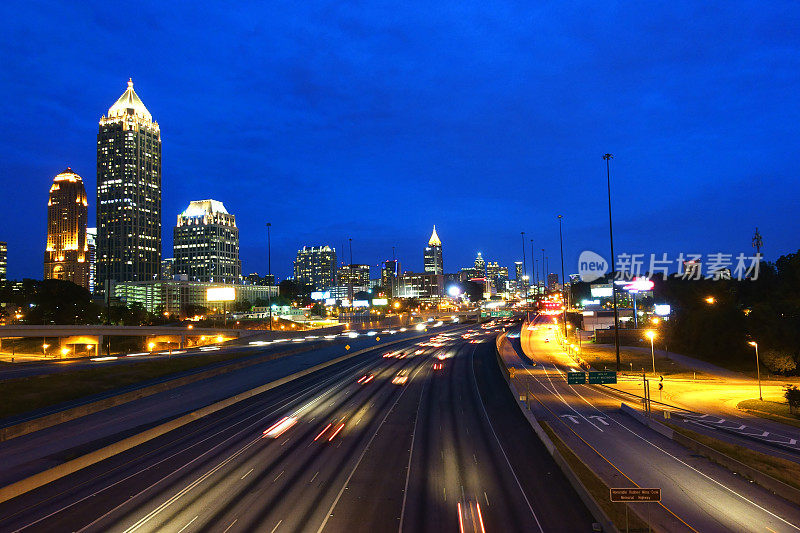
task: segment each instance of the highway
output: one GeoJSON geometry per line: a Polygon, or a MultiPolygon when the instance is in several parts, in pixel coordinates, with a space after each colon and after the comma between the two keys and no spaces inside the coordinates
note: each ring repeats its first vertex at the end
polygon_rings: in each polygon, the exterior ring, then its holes
{"type": "MultiPolygon", "coordinates": [[[[546,420],[570,445],[580,448],[585,442],[594,448],[592,468],[603,477],[622,476],[642,487],[657,487],[662,489],[662,501],[665,511],[687,530],[709,531],[800,531],[800,508],[735,474],[689,451],[620,412],[620,398],[603,387],[584,385],[567,385],[566,372],[577,366],[564,353],[556,341],[556,333],[550,317],[537,317],[532,326],[523,332],[520,339],[526,355],[532,358],[535,367],[519,359],[517,363],[519,381],[539,399],[532,405],[538,417],[546,420]]],[[[627,480],[617,479],[616,483],[623,484],[627,480]]]]}
{"type": "Polygon", "coordinates": [[[411,345],[376,349],[287,384],[199,420],[152,441],[0,505],[0,531],[268,531],[459,531],[589,531],[593,519],[527,424],[509,392],[495,361],[494,333],[478,329],[475,337],[464,339],[461,332],[443,332],[429,346],[411,345]]]}

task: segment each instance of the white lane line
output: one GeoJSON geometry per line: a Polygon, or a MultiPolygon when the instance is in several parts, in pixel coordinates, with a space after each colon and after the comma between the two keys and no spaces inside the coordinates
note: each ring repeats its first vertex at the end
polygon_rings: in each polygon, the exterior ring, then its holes
{"type": "Polygon", "coordinates": [[[278,522],[275,526],[271,531],[271,533],[275,533],[275,532],[278,528],[282,522],[282,519],[278,521],[278,522]]]}
{"type": "Polygon", "coordinates": [[[238,520],[238,517],[231,522],[231,523],[223,532],[223,533],[227,533],[233,526],[238,520]]]}
{"type": "Polygon", "coordinates": [[[486,491],[483,492],[484,494],[487,506],[487,508],[490,504],[489,503],[488,496],[486,492],[486,491]]]}
{"type": "Polygon", "coordinates": [[[242,480],[246,478],[254,469],[252,468],[240,478],[242,480]]]}
{"type": "Polygon", "coordinates": [[[420,394],[417,412],[412,433],[411,450],[410,448],[405,483],[403,493],[403,500],[401,510],[400,522],[399,523],[398,532],[401,533],[403,528],[404,517],[407,499],[409,482],[415,439],[420,412],[423,394],[427,381],[423,381],[423,385],[420,394]]]}
{"type": "Polygon", "coordinates": [[[192,520],[182,527],[178,532],[179,533],[181,533],[191,525],[198,517],[199,516],[195,516],[192,520]]]}
{"type": "Polygon", "coordinates": [[[275,482],[284,474],[285,470],[282,471],[276,476],[273,481],[274,482],[275,482]]]}
{"type": "Polygon", "coordinates": [[[538,527],[540,532],[544,533],[542,526],[528,499],[516,474],[510,462],[494,429],[485,407],[483,400],[478,389],[474,368],[474,354],[477,348],[473,348],[470,357],[470,364],[473,386],[488,425],[509,468],[509,470],[514,478],[538,527]]]}
{"type": "Polygon", "coordinates": [[[315,480],[319,473],[319,471],[317,471],[309,482],[309,484],[314,482],[313,481],[315,480]]]}
{"type": "MultiPolygon", "coordinates": [[[[403,387],[403,389],[397,397],[391,408],[387,412],[376,429],[374,433],[364,448],[352,470],[345,481],[328,511],[323,521],[317,531],[317,533],[321,533],[326,525],[335,507],[340,499],[356,470],[360,464],[375,438],[387,419],[401,399],[408,387],[403,387]]],[[[420,365],[409,381],[414,379],[424,365],[420,365]]]]}

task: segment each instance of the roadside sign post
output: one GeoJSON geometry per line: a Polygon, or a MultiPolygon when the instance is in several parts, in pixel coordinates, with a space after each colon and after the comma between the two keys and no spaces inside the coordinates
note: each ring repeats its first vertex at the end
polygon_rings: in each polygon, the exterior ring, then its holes
{"type": "MultiPolygon", "coordinates": [[[[610,502],[625,503],[626,525],[626,531],[629,531],[628,520],[628,504],[633,503],[657,503],[661,501],[661,488],[636,488],[610,488],[610,502]]],[[[648,528],[649,526],[649,509],[648,507],[648,528]]]]}
{"type": "Polygon", "coordinates": [[[582,384],[586,384],[586,372],[575,371],[567,372],[567,383],[570,385],[582,384]]]}
{"type": "Polygon", "coordinates": [[[589,371],[589,384],[617,384],[617,373],[614,371],[589,371]]]}

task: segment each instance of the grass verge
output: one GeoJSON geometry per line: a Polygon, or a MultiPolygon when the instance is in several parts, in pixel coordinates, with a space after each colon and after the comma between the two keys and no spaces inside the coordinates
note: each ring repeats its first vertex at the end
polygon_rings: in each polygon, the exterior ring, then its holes
{"type": "Polygon", "coordinates": [[[795,462],[756,451],[704,435],[674,424],[663,422],[679,433],[709,447],[761,472],[796,488],[800,489],[800,464],[795,462]]]}
{"type": "Polygon", "coordinates": [[[648,525],[643,521],[631,510],[626,511],[627,504],[621,503],[611,503],[610,498],[610,487],[583,463],[549,426],[547,422],[540,421],[540,424],[564,459],[592,497],[618,529],[620,531],[639,532],[650,531],[648,525]]]}
{"type": "Polygon", "coordinates": [[[220,354],[211,354],[139,362],[128,364],[102,367],[8,380],[0,382],[0,419],[88,396],[121,388],[148,380],[155,379],[222,362],[253,355],[240,353],[220,354]]]}
{"type": "Polygon", "coordinates": [[[744,410],[758,416],[797,427],[800,427],[800,415],[791,412],[787,402],[773,401],[769,400],[763,401],[754,399],[740,401],[737,405],[737,408],[744,410]]]}

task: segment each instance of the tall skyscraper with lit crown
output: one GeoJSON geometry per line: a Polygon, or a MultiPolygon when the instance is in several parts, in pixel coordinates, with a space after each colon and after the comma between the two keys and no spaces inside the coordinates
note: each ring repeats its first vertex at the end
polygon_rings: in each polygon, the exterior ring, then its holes
{"type": "Polygon", "coordinates": [[[434,225],[432,234],[430,238],[427,246],[424,251],[424,272],[443,275],[443,265],[442,244],[439,238],[434,225]]]}
{"type": "Polygon", "coordinates": [[[88,201],[82,178],[68,167],[65,171],[55,176],[49,192],[48,207],[47,240],[44,261],[44,279],[59,279],[69,281],[88,289],[89,285],[90,265],[87,238],[88,201]]]}
{"type": "Polygon", "coordinates": [[[239,256],[239,233],[234,215],[229,213],[221,202],[212,199],[190,202],[189,206],[178,216],[173,235],[173,243],[174,263],[172,267],[172,274],[185,274],[190,281],[237,283],[241,281],[241,262],[239,256]]]}
{"type": "Polygon", "coordinates": [[[97,138],[97,282],[102,288],[107,281],[143,281],[156,279],[160,274],[161,252],[161,145],[160,128],[133,89],[133,82],[129,79],[127,89],[100,120],[97,138]]]}

